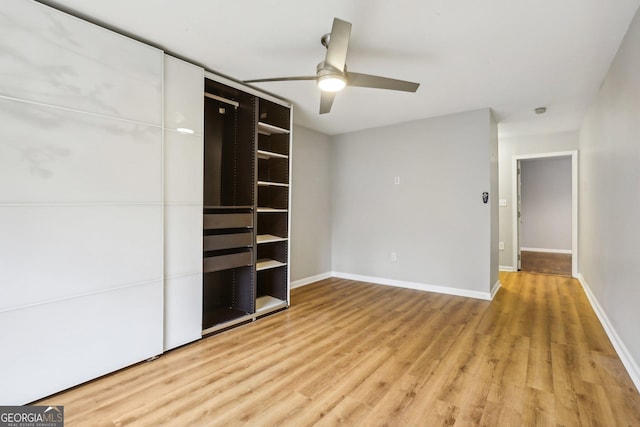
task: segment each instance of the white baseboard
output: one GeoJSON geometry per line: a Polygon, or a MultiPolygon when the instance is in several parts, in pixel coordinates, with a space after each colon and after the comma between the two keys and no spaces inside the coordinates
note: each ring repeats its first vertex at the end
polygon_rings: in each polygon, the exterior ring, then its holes
{"type": "Polygon", "coordinates": [[[499,266],[499,271],[508,272],[512,272],[517,271],[511,266],[501,266],[503,265],[499,266]]]}
{"type": "Polygon", "coordinates": [[[582,275],[578,273],[577,278],[582,286],[592,307],[622,362],[635,386],[638,391],[640,391],[640,369],[638,365],[619,336],[616,332],[608,318],[608,317],[591,290],[588,284],[582,275]]]}
{"type": "Polygon", "coordinates": [[[481,292],[443,286],[431,285],[414,282],[404,281],[360,275],[338,272],[333,271],[332,274],[333,277],[385,285],[438,293],[472,298],[486,300],[491,300],[491,294],[488,292],[481,292]]]}
{"type": "Polygon", "coordinates": [[[291,289],[297,288],[322,280],[332,277],[332,273],[330,272],[320,274],[301,279],[291,282],[291,289]]]}
{"type": "Polygon", "coordinates": [[[542,248],[538,248],[522,247],[521,246],[520,251],[535,252],[555,253],[562,254],[572,254],[572,250],[556,249],[542,248]]]}
{"type": "Polygon", "coordinates": [[[491,290],[490,296],[491,300],[493,300],[498,291],[501,287],[501,283],[499,279],[494,285],[491,290]]]}

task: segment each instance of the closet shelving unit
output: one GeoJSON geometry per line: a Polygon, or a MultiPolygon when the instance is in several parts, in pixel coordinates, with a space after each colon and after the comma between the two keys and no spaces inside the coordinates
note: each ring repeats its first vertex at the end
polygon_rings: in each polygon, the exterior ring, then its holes
{"type": "Polygon", "coordinates": [[[291,120],[290,109],[261,98],[258,104],[259,120],[257,125],[258,133],[258,141],[256,150],[257,166],[257,199],[256,222],[257,226],[256,245],[257,258],[256,265],[256,314],[260,315],[287,306],[289,298],[289,224],[290,190],[290,138],[291,120]]]}
{"type": "Polygon", "coordinates": [[[236,85],[226,85],[212,79],[205,79],[205,117],[203,243],[203,336],[287,307],[289,303],[289,269],[290,143],[291,109],[289,104],[263,99],[260,94],[236,85]]]}
{"type": "Polygon", "coordinates": [[[228,326],[245,321],[255,310],[255,254],[254,250],[255,190],[255,159],[253,153],[256,116],[255,112],[256,98],[213,80],[205,79],[204,185],[203,238],[203,334],[214,332],[224,325],[228,326]]]}

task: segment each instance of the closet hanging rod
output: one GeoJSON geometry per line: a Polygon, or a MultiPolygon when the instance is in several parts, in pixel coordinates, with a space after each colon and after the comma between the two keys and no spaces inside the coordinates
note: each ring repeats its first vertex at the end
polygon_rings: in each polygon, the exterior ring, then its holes
{"type": "Polygon", "coordinates": [[[239,102],[235,101],[219,96],[205,92],[204,95],[205,97],[223,102],[227,104],[233,105],[236,109],[239,107],[239,102]]]}

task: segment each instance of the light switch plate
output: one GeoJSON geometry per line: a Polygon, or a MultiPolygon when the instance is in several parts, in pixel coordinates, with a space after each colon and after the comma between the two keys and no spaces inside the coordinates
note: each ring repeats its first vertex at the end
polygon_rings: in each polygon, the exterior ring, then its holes
{"type": "Polygon", "coordinates": [[[499,202],[499,206],[501,207],[505,207],[507,206],[507,202],[506,199],[500,199],[499,202]]]}

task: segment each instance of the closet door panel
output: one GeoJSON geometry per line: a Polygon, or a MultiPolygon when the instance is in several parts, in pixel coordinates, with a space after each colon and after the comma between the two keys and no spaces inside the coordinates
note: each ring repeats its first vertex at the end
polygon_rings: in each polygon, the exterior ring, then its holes
{"type": "Polygon", "coordinates": [[[6,311],[0,311],[0,324],[12,326],[0,328],[0,340],[3,344],[3,349],[0,353],[0,375],[2,382],[0,389],[0,400],[3,404],[22,405],[35,400],[162,353],[162,329],[156,325],[162,324],[162,282],[157,282],[89,295],[80,298],[64,299],[50,303],[6,311]]]}
{"type": "Polygon", "coordinates": [[[173,57],[165,55],[164,79],[165,83],[165,120],[164,125],[166,129],[176,130],[181,128],[191,130],[198,135],[202,135],[203,131],[204,79],[204,69],[173,57]]]}
{"type": "Polygon", "coordinates": [[[184,135],[174,132],[165,131],[165,204],[195,204],[202,205],[203,197],[203,139],[201,135],[184,135]]]}
{"type": "MultiPolygon", "coordinates": [[[[156,282],[162,279],[162,222],[160,206],[4,206],[0,207],[0,235],[4,244],[0,244],[0,310],[22,307],[150,282],[156,282]]],[[[144,307],[152,303],[140,300],[144,307]]],[[[161,330],[161,323],[156,326],[161,330]]]]}
{"type": "Polygon", "coordinates": [[[202,322],[202,273],[191,275],[167,279],[165,283],[165,316],[164,349],[168,350],[195,340],[201,338],[202,322]]]}
{"type": "Polygon", "coordinates": [[[160,128],[119,120],[0,98],[0,199],[0,203],[160,203],[162,199],[162,152],[160,128]]]}
{"type": "Polygon", "coordinates": [[[160,125],[162,121],[162,74],[163,52],[156,49],[33,1],[15,0],[3,0],[0,4],[0,71],[0,94],[31,101],[153,124],[160,125]]]}
{"type": "Polygon", "coordinates": [[[190,274],[202,272],[202,208],[199,206],[165,206],[165,274],[167,278],[190,274]]]}
{"type": "Polygon", "coordinates": [[[4,351],[0,354],[1,403],[22,404],[160,353],[163,345],[163,206],[162,98],[163,52],[33,1],[5,0],[0,3],[0,209],[0,322],[12,328],[0,328],[0,342],[13,342],[18,352],[4,351]]]}
{"type": "Polygon", "coordinates": [[[203,136],[204,106],[204,72],[202,68],[172,57],[165,55],[164,64],[164,221],[164,270],[165,274],[164,327],[164,349],[168,350],[200,338],[202,329],[202,258],[203,160],[204,143],[203,136]]]}

